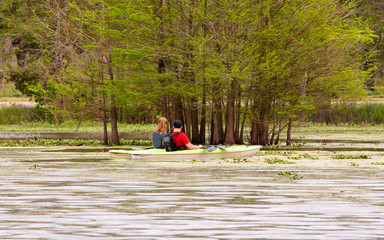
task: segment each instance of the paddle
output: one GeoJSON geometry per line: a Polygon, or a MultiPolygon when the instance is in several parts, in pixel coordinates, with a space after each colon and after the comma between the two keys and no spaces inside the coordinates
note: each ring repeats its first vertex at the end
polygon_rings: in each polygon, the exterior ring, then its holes
{"type": "Polygon", "coordinates": [[[227,146],[215,145],[213,146],[203,146],[203,149],[209,152],[211,152],[217,149],[217,148],[222,149],[223,149],[223,150],[227,148],[227,146]]]}
{"type": "Polygon", "coordinates": [[[149,149],[153,149],[153,147],[142,148],[131,146],[131,149],[134,150],[142,150],[149,149]]]}
{"type": "Polygon", "coordinates": [[[217,147],[215,146],[203,146],[203,149],[209,152],[211,152],[217,149],[217,147]]]}
{"type": "Polygon", "coordinates": [[[220,149],[224,149],[228,147],[227,146],[217,145],[214,146],[220,149]]]}

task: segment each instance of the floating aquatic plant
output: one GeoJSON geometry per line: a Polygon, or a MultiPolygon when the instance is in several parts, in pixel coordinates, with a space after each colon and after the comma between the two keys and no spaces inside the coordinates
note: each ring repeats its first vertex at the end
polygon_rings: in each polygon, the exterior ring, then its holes
{"type": "Polygon", "coordinates": [[[334,159],[370,159],[370,157],[366,155],[348,155],[350,156],[346,155],[341,154],[337,155],[336,155],[331,158],[334,159]]]}
{"type": "Polygon", "coordinates": [[[232,159],[233,163],[244,163],[251,162],[249,159],[243,158],[234,158],[232,159]]]}
{"type": "Polygon", "coordinates": [[[384,165],[384,162],[372,162],[371,165],[384,165]]]}
{"type": "Polygon", "coordinates": [[[296,174],[294,174],[290,172],[282,171],[283,172],[278,172],[277,175],[286,176],[288,176],[290,180],[298,180],[303,178],[303,176],[300,176],[296,174]]]}
{"type": "Polygon", "coordinates": [[[28,169],[35,169],[39,168],[39,165],[35,164],[28,169]]]}
{"type": "Polygon", "coordinates": [[[284,160],[276,158],[272,158],[274,159],[266,159],[265,162],[269,164],[296,164],[295,162],[287,161],[289,160],[284,160]]]}
{"type": "Polygon", "coordinates": [[[358,166],[360,165],[354,162],[352,162],[351,161],[350,166],[358,166]]]}

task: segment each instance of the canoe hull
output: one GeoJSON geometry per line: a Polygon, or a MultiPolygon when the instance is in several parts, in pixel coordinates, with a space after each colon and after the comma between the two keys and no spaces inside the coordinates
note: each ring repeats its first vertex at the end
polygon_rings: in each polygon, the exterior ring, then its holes
{"type": "Polygon", "coordinates": [[[205,150],[200,149],[198,150],[187,150],[183,151],[167,152],[162,149],[138,150],[125,151],[123,150],[111,150],[110,152],[112,157],[117,158],[126,158],[134,160],[157,160],[162,159],[171,160],[190,159],[213,158],[232,158],[251,157],[261,150],[261,146],[232,146],[222,149],[218,149],[212,152],[208,152],[205,150]]]}

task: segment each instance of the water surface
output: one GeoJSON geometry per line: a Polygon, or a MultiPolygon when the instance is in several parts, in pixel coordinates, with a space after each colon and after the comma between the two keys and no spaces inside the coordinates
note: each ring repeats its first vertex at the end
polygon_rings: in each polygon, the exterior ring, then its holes
{"type": "Polygon", "coordinates": [[[7,239],[377,239],[384,238],[384,175],[381,168],[353,168],[349,167],[316,169],[304,167],[275,165],[269,166],[260,166],[254,163],[240,164],[208,164],[202,161],[164,161],[166,162],[116,160],[110,159],[107,153],[99,152],[61,151],[45,152],[46,148],[0,148],[0,239],[7,239]],[[284,175],[277,175],[281,171],[293,173],[303,178],[294,180],[284,175]]]}

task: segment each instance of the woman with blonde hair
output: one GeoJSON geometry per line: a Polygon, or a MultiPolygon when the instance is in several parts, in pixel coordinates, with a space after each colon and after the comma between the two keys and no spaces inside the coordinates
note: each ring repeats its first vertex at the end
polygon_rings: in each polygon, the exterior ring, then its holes
{"type": "Polygon", "coordinates": [[[167,133],[168,127],[168,121],[165,117],[161,117],[159,120],[157,128],[153,133],[153,147],[156,148],[164,148],[163,143],[164,137],[167,133]]]}

